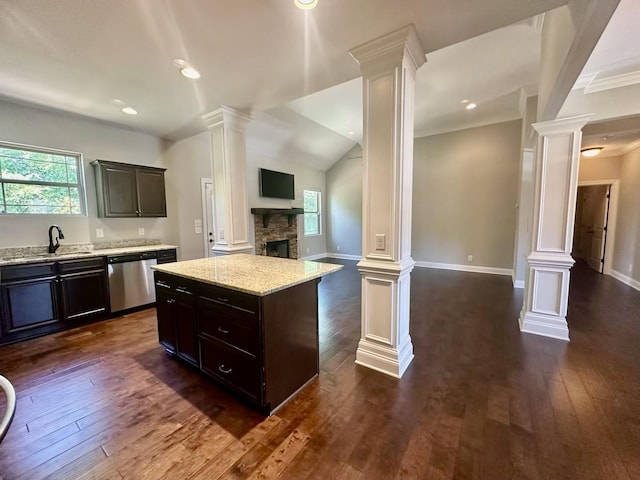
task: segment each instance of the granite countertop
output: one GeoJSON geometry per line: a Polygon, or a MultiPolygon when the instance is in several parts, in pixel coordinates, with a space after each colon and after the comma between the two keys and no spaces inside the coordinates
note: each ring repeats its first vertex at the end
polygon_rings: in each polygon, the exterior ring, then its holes
{"type": "Polygon", "coordinates": [[[126,254],[171,249],[177,249],[177,246],[165,244],[152,244],[133,246],[123,246],[112,248],[95,248],[90,244],[85,244],[84,249],[68,251],[63,251],[59,253],[50,254],[46,253],[33,253],[26,250],[33,247],[26,247],[24,256],[15,256],[20,255],[19,248],[11,249],[14,251],[13,255],[2,258],[0,255],[0,267],[5,266],[18,265],[50,261],[67,260],[112,255],[126,254]]]}
{"type": "Polygon", "coordinates": [[[152,266],[152,269],[162,272],[255,295],[262,296],[333,273],[343,268],[342,265],[245,254],[213,257],[152,266]]]}

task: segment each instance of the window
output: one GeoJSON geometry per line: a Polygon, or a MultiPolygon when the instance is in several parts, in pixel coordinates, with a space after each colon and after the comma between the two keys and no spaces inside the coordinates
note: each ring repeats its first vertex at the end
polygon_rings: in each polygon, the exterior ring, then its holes
{"type": "Polygon", "coordinates": [[[0,214],[85,214],[82,179],[81,154],[34,147],[0,143],[0,214]]]}
{"type": "Polygon", "coordinates": [[[304,190],[304,236],[321,235],[321,192],[312,190],[304,190]]]}

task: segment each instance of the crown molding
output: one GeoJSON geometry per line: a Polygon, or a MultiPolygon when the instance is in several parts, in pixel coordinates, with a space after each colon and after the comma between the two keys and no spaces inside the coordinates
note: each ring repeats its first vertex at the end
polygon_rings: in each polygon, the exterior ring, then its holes
{"type": "Polygon", "coordinates": [[[630,72],[599,79],[592,79],[584,88],[584,93],[588,94],[623,87],[640,83],[640,70],[630,72]]]}
{"type": "Polygon", "coordinates": [[[636,149],[640,147],[640,140],[639,140],[630,144],[625,147],[620,151],[620,155],[625,155],[636,149]]]}
{"type": "Polygon", "coordinates": [[[583,115],[558,119],[542,122],[533,123],[532,126],[540,135],[558,135],[572,133],[577,130],[581,130],[593,116],[592,114],[583,115]]]}
{"type": "Polygon", "coordinates": [[[580,75],[572,88],[572,90],[576,90],[581,89],[588,87],[591,83],[597,77],[598,73],[595,73],[591,74],[580,75]]]}

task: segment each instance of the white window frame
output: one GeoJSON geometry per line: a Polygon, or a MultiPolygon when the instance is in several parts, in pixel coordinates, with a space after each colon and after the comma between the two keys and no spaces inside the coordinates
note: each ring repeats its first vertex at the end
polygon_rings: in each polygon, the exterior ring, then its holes
{"type": "Polygon", "coordinates": [[[67,183],[6,179],[2,178],[0,173],[0,189],[3,189],[2,201],[0,203],[0,216],[14,216],[25,215],[32,216],[41,215],[70,216],[75,217],[87,215],[87,210],[86,191],[84,179],[84,165],[82,153],[69,151],[9,142],[0,141],[0,147],[22,151],[27,151],[75,158],[77,167],[77,183],[67,183]],[[80,213],[12,213],[6,212],[6,196],[4,190],[5,184],[19,184],[69,187],[78,189],[79,203],[80,213]]]}
{"type": "Polygon", "coordinates": [[[320,189],[312,188],[303,188],[303,208],[304,206],[304,196],[305,192],[315,192],[318,196],[318,203],[317,201],[318,208],[318,212],[308,212],[305,210],[303,218],[303,235],[306,237],[314,237],[322,235],[322,192],[320,189]],[[307,233],[306,228],[306,214],[315,214],[317,218],[318,233],[307,233]]]}

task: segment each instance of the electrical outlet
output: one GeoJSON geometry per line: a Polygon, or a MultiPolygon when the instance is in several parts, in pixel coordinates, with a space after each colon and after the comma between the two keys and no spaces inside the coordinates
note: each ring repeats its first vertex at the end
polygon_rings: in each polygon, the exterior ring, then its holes
{"type": "Polygon", "coordinates": [[[194,233],[197,234],[202,234],[202,227],[200,226],[195,226],[194,229],[194,233]]]}
{"type": "Polygon", "coordinates": [[[96,228],[96,237],[99,238],[103,238],[104,236],[104,230],[101,228],[96,228]]]}
{"type": "Polygon", "coordinates": [[[473,255],[468,255],[467,260],[468,258],[468,262],[472,262],[473,260],[473,255]]]}
{"type": "Polygon", "coordinates": [[[339,251],[340,251],[341,248],[340,245],[336,245],[336,250],[339,251]]]}
{"type": "Polygon", "coordinates": [[[376,234],[375,238],[376,240],[376,250],[385,250],[385,234],[376,234]]]}
{"type": "Polygon", "coordinates": [[[309,251],[309,248],[306,248],[306,252],[308,255],[309,251]]]}
{"type": "Polygon", "coordinates": [[[141,227],[138,229],[138,233],[141,237],[142,236],[145,234],[145,229],[141,227]]]}
{"type": "Polygon", "coordinates": [[[224,240],[225,236],[224,238],[224,229],[220,228],[222,229],[219,229],[218,238],[220,240],[224,240]]]}
{"type": "Polygon", "coordinates": [[[194,219],[194,227],[201,227],[202,225],[202,220],[200,219],[194,219]]]}
{"type": "Polygon", "coordinates": [[[628,268],[628,272],[630,275],[633,271],[633,264],[631,263],[629,263],[628,268]]]}

